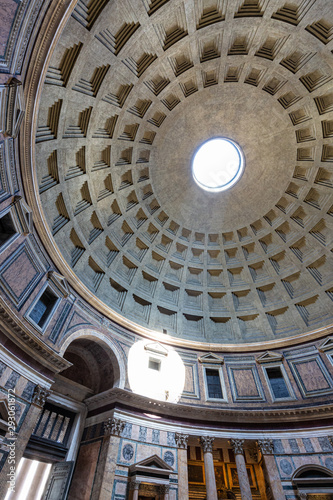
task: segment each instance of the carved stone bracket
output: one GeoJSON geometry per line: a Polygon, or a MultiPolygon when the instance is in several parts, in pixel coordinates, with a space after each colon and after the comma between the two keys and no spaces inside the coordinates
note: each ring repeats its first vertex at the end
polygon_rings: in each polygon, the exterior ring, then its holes
{"type": "Polygon", "coordinates": [[[215,438],[213,437],[207,436],[203,436],[201,437],[200,438],[200,443],[204,453],[208,452],[212,453],[213,449],[213,443],[215,438]]]}
{"type": "Polygon", "coordinates": [[[260,450],[263,455],[269,455],[274,453],[274,445],[272,440],[270,439],[266,439],[262,440],[258,440],[257,443],[260,450]]]}
{"type": "Polygon", "coordinates": [[[32,403],[38,406],[42,407],[45,405],[47,397],[50,395],[50,392],[46,389],[39,385],[37,385],[34,390],[34,392],[32,398],[32,403]]]}
{"type": "Polygon", "coordinates": [[[123,431],[125,426],[125,422],[119,419],[110,417],[104,424],[104,431],[105,435],[108,435],[121,436],[122,431],[123,431]]]}
{"type": "Polygon", "coordinates": [[[235,455],[239,454],[243,454],[243,448],[244,440],[240,439],[231,439],[230,442],[232,447],[235,454],[235,455]]]}
{"type": "Polygon", "coordinates": [[[175,440],[178,448],[187,449],[187,447],[189,435],[180,433],[175,433],[175,440]]]}

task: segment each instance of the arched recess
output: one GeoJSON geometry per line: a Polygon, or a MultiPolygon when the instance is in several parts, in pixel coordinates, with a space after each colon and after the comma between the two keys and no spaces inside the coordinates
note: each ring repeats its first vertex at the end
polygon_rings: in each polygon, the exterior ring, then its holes
{"type": "Polygon", "coordinates": [[[297,487],[298,493],[306,498],[312,498],[312,495],[324,495],[323,498],[333,498],[333,471],[322,466],[314,464],[309,464],[302,466],[295,471],[292,477],[292,483],[297,487]],[[329,494],[329,497],[325,496],[329,494]]]}
{"type": "Polygon", "coordinates": [[[126,377],[126,367],[123,358],[116,345],[104,334],[95,330],[85,329],[80,329],[67,337],[61,347],[59,354],[69,361],[74,365],[60,373],[60,375],[80,384],[88,387],[96,394],[112,388],[113,387],[124,388],[126,377]]]}

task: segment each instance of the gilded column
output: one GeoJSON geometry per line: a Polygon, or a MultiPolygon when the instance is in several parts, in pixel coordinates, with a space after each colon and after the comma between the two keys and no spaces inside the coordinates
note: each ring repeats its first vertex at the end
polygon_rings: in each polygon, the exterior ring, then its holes
{"type": "Polygon", "coordinates": [[[93,489],[91,500],[107,500],[111,499],[118,452],[121,434],[125,426],[125,422],[117,418],[111,417],[104,424],[104,438],[101,452],[99,462],[97,467],[95,483],[93,489]]]}
{"type": "Polygon", "coordinates": [[[252,496],[250,484],[246,468],[245,458],[243,452],[243,446],[244,440],[238,439],[231,439],[230,441],[234,451],[235,455],[237,470],[238,477],[241,495],[242,500],[251,500],[252,496]]]}
{"type": "Polygon", "coordinates": [[[204,456],[205,475],[206,483],[206,488],[207,500],[218,500],[217,496],[217,492],[215,475],[213,457],[213,453],[212,455],[214,437],[206,436],[200,438],[200,443],[203,450],[204,456]]]}
{"type": "Polygon", "coordinates": [[[9,485],[8,480],[11,467],[15,466],[15,470],[17,470],[18,465],[22,457],[31,435],[36,425],[43,407],[49,394],[48,390],[38,385],[35,388],[30,407],[25,417],[18,434],[12,438],[6,436],[6,439],[9,452],[8,458],[1,471],[0,492],[0,498],[5,498],[9,485]]]}
{"type": "Polygon", "coordinates": [[[285,499],[285,496],[281,482],[279,478],[279,473],[276,464],[274,456],[274,446],[273,441],[269,439],[259,440],[258,439],[257,443],[262,455],[263,464],[266,472],[266,476],[270,486],[272,494],[274,500],[278,500],[285,499]]]}
{"type": "Polygon", "coordinates": [[[175,439],[178,449],[177,456],[178,454],[178,497],[183,500],[188,500],[189,495],[188,486],[188,472],[187,455],[187,451],[188,435],[180,433],[175,433],[175,439]]]}

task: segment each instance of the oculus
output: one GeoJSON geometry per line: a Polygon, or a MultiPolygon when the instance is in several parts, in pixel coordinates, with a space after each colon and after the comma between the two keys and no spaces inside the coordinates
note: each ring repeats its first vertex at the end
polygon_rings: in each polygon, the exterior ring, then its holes
{"type": "Polygon", "coordinates": [[[232,187],[240,178],[244,170],[244,166],[245,162],[243,153],[239,145],[230,139],[222,137],[217,137],[204,142],[196,151],[193,157],[192,164],[192,174],[194,179],[198,186],[207,191],[214,192],[218,192],[226,190],[232,187]]]}

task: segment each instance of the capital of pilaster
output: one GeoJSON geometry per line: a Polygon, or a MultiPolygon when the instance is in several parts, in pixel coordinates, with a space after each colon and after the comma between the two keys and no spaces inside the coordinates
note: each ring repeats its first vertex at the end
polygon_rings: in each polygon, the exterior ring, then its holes
{"type": "Polygon", "coordinates": [[[38,406],[42,407],[45,405],[47,397],[50,395],[50,392],[45,388],[39,385],[36,385],[34,391],[32,398],[32,403],[38,406]]]}
{"type": "Polygon", "coordinates": [[[189,435],[187,434],[177,433],[176,431],[175,436],[175,440],[178,448],[187,449],[187,447],[189,435]]]}
{"type": "Polygon", "coordinates": [[[159,486],[159,492],[164,495],[169,493],[170,487],[171,486],[163,484],[159,486]]]}
{"type": "Polygon", "coordinates": [[[272,440],[270,439],[265,439],[263,440],[257,440],[257,443],[262,455],[270,455],[274,453],[274,444],[272,440]]]}
{"type": "Polygon", "coordinates": [[[231,439],[230,442],[232,447],[235,454],[235,455],[242,454],[243,454],[243,448],[244,440],[242,439],[231,439]]]}
{"type": "Polygon", "coordinates": [[[112,417],[110,417],[104,424],[104,434],[107,435],[121,436],[122,431],[123,431],[125,426],[125,422],[120,419],[112,417]]]}
{"type": "Polygon", "coordinates": [[[129,488],[131,490],[138,490],[140,486],[140,482],[135,480],[131,480],[133,481],[130,481],[129,488]]]}
{"type": "Polygon", "coordinates": [[[211,454],[213,450],[213,443],[215,438],[210,436],[203,436],[201,437],[200,438],[200,443],[204,453],[210,452],[211,454]]]}

